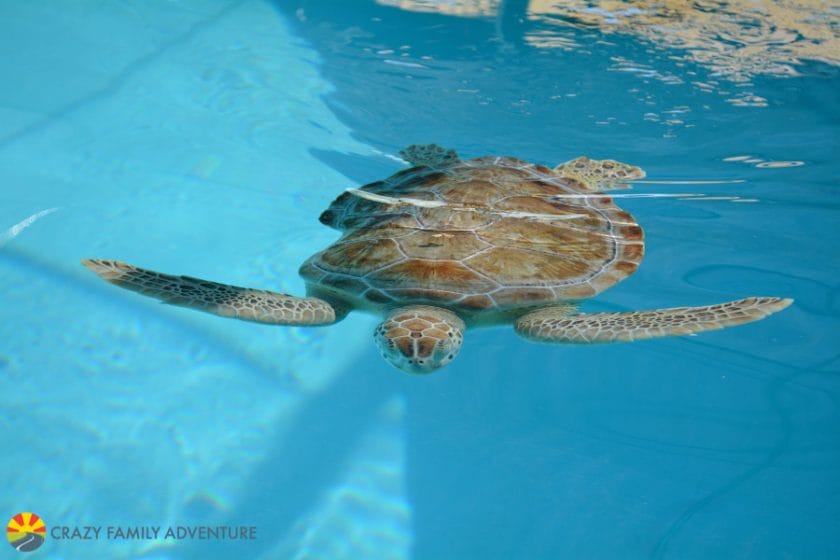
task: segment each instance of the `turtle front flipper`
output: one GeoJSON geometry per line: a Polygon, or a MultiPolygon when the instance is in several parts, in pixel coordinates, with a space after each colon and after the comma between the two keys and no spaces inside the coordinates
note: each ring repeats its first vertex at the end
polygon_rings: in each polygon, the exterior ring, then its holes
{"type": "Polygon", "coordinates": [[[555,166],[554,171],[560,176],[576,180],[583,184],[587,190],[598,192],[626,187],[625,182],[644,178],[647,174],[641,168],[613,160],[594,160],[584,156],[555,166]]]}
{"type": "Polygon", "coordinates": [[[461,161],[456,151],[452,149],[447,149],[435,144],[430,144],[418,145],[414,144],[400,151],[399,154],[403,159],[413,166],[418,166],[439,167],[452,164],[461,161]]]}
{"type": "Polygon", "coordinates": [[[604,313],[569,315],[566,308],[547,308],[527,314],[516,321],[515,328],[518,333],[527,339],[542,342],[589,343],[597,342],[630,341],[658,337],[684,335],[734,326],[758,320],[789,306],[793,300],[767,297],[753,297],[715,305],[699,307],[686,307],[622,313],[604,313]]]}
{"type": "Polygon", "coordinates": [[[327,302],[313,297],[301,298],[279,293],[233,286],[190,277],[165,274],[137,267],[117,261],[94,259],[86,259],[81,263],[106,281],[116,285],[160,300],[166,303],[195,309],[226,317],[269,324],[310,326],[331,324],[337,321],[335,308],[327,302]]]}

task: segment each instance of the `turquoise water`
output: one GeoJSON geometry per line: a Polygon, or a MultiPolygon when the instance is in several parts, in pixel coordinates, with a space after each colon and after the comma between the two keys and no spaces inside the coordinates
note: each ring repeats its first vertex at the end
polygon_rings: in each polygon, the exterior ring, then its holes
{"type": "MultiPolygon", "coordinates": [[[[39,3],[4,3],[0,11],[0,348],[0,422],[7,439],[1,461],[0,517],[31,510],[54,526],[255,526],[254,540],[61,539],[49,533],[37,557],[166,559],[817,558],[840,558],[840,409],[837,211],[840,75],[830,28],[838,13],[790,3],[735,14],[738,4],[678,12],[666,25],[650,7],[568,9],[550,2],[356,2],[73,3],[56,10],[39,3]],[[372,343],[375,318],[356,314],[327,329],[265,327],[165,306],[102,283],[77,263],[84,257],[116,258],[159,270],[302,294],[297,265],[338,237],[316,219],[339,192],[401,169],[400,147],[434,141],[470,157],[503,153],[550,166],[580,156],[613,158],[643,167],[652,181],[711,181],[707,184],[637,184],[629,193],[658,195],[615,199],[646,228],[646,258],[636,275],[584,305],[584,311],[617,311],[715,303],[751,295],[793,297],[794,306],[759,323],[690,337],[596,346],[533,345],[504,328],[469,331],[460,357],[432,377],[410,377],[385,364],[372,343]]],[[[2,559],[22,554],[2,545],[2,559]]]]}

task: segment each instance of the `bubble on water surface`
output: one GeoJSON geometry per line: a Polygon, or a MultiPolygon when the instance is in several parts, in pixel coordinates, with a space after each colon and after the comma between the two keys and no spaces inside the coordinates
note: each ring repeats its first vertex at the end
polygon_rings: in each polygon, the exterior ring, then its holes
{"type": "Polygon", "coordinates": [[[755,167],[760,168],[777,168],[796,167],[804,165],[806,163],[803,161],[770,161],[757,164],[755,167]]]}

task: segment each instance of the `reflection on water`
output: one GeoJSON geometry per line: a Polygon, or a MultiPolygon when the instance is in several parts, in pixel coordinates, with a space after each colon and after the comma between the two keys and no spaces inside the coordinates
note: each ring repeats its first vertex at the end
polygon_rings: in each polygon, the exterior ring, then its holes
{"type": "Polygon", "coordinates": [[[819,60],[835,64],[840,63],[840,39],[832,32],[832,20],[836,23],[839,13],[824,2],[815,1],[779,2],[738,0],[732,1],[698,1],[676,0],[660,2],[650,0],[589,2],[580,0],[559,3],[549,0],[533,0],[529,6],[529,16],[561,26],[579,26],[596,28],[603,33],[632,33],[665,47],[686,50],[684,58],[711,68],[716,75],[734,81],[743,82],[758,74],[797,75],[796,67],[803,59],[819,60]]]}
{"type": "MultiPolygon", "coordinates": [[[[524,42],[539,48],[582,49],[570,30],[597,30],[603,38],[615,33],[632,34],[666,48],[679,49],[685,53],[672,58],[680,64],[686,61],[701,65],[712,71],[711,80],[699,80],[694,84],[701,89],[719,90],[718,78],[745,85],[756,75],[792,76],[799,75],[797,68],[805,59],[840,65],[840,39],[835,31],[840,19],[840,7],[826,2],[804,0],[787,2],[736,0],[732,1],[644,0],[625,1],[615,0],[590,1],[584,0],[531,0],[527,2],[507,2],[503,0],[455,0],[444,2],[421,0],[376,0],[380,4],[398,7],[408,10],[471,17],[519,17],[527,28],[523,36],[524,42]]],[[[767,100],[752,94],[734,94],[730,100],[734,105],[765,106],[767,100]]],[[[635,70],[666,81],[683,79],[672,75],[653,76],[655,69],[642,67],[635,70]]],[[[627,60],[615,60],[618,71],[638,66],[627,60]]]]}
{"type": "Polygon", "coordinates": [[[442,1],[436,0],[377,0],[377,3],[384,5],[397,7],[408,10],[422,12],[436,12],[447,15],[451,15],[471,17],[493,16],[497,14],[499,8],[500,0],[462,0],[442,1]]]}
{"type": "Polygon", "coordinates": [[[739,162],[753,165],[757,168],[773,168],[796,167],[804,165],[805,161],[766,161],[761,158],[745,155],[739,155],[725,158],[722,160],[728,162],[739,162]]]}

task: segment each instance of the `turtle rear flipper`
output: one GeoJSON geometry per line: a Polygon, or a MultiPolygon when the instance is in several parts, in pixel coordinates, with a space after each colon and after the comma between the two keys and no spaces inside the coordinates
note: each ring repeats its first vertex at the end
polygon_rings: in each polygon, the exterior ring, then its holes
{"type": "Polygon", "coordinates": [[[647,175],[641,168],[613,160],[594,160],[583,156],[558,165],[554,169],[555,173],[564,177],[579,181],[589,190],[595,192],[621,188],[627,188],[625,182],[643,178],[647,175]]]}
{"type": "Polygon", "coordinates": [[[118,261],[95,259],[85,259],[82,264],[105,280],[116,285],[160,300],[166,303],[195,309],[226,317],[269,324],[314,326],[331,324],[337,321],[335,308],[325,301],[312,297],[302,298],[279,293],[233,286],[190,277],[165,274],[137,267],[118,261]]]}
{"type": "Polygon", "coordinates": [[[516,331],[526,339],[542,342],[589,343],[596,342],[629,341],[666,336],[684,335],[734,326],[758,320],[789,306],[793,300],[767,297],[753,297],[715,305],[699,307],[686,307],[622,313],[604,313],[569,315],[566,308],[547,308],[524,315],[515,324],[516,331]]]}
{"type": "Polygon", "coordinates": [[[461,161],[456,151],[452,149],[447,149],[435,144],[430,144],[418,145],[414,144],[400,151],[399,155],[413,166],[418,166],[439,167],[452,164],[461,161]]]}

